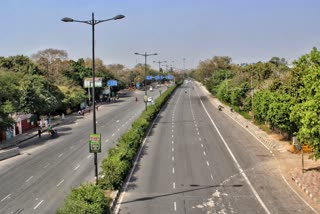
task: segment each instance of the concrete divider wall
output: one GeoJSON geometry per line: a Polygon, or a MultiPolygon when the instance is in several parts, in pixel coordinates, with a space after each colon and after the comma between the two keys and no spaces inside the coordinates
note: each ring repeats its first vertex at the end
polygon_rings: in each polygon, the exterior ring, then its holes
{"type": "Polygon", "coordinates": [[[16,156],[20,154],[20,151],[18,147],[16,147],[14,148],[2,150],[0,150],[0,161],[6,159],[16,156]]]}

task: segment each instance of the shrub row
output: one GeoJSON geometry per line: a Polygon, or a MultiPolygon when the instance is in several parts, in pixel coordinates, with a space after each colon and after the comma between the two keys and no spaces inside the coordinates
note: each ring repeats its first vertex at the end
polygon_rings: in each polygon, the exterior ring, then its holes
{"type": "Polygon", "coordinates": [[[102,167],[101,178],[99,182],[99,186],[92,184],[81,185],[80,187],[72,189],[71,193],[65,200],[64,205],[56,211],[58,214],[89,213],[110,213],[108,206],[111,200],[104,195],[104,190],[119,190],[123,182],[131,168],[135,157],[143,139],[152,121],[173,92],[180,83],[175,86],[171,87],[155,100],[154,105],[148,106],[147,110],[143,111],[139,118],[133,123],[131,128],[120,137],[116,146],[108,150],[108,155],[102,162],[102,167]]]}

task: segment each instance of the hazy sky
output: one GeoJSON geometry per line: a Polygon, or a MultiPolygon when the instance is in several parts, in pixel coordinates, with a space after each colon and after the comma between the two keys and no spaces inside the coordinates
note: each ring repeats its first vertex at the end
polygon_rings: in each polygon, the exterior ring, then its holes
{"type": "Polygon", "coordinates": [[[183,58],[186,58],[185,68],[195,68],[200,61],[217,56],[226,55],[232,57],[234,63],[248,62],[267,61],[273,56],[285,57],[291,61],[308,52],[315,46],[320,47],[320,0],[171,0],[1,0],[0,15],[0,56],[8,56],[20,54],[29,56],[39,50],[53,48],[67,50],[70,59],[91,57],[91,26],[79,23],[66,23],[59,21],[65,16],[80,20],[90,20],[93,11],[96,19],[107,19],[121,13],[127,17],[121,20],[106,22],[96,25],[96,57],[101,58],[105,64],[120,63],[131,69],[136,63],[143,63],[145,58],[133,55],[136,52],[158,53],[158,56],[148,57],[148,63],[157,68],[157,64],[151,62],[155,60],[166,60],[178,68],[183,68],[183,58]]]}

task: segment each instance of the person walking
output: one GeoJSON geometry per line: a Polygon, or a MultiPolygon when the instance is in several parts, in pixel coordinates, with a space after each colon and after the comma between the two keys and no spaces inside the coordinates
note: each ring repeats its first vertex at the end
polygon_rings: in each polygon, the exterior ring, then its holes
{"type": "Polygon", "coordinates": [[[42,128],[39,128],[38,131],[38,137],[41,138],[41,132],[42,134],[41,129],[42,128]]]}

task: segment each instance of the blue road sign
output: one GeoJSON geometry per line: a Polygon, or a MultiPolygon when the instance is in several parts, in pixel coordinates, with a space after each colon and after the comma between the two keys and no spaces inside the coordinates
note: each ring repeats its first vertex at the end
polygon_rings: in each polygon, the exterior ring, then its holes
{"type": "Polygon", "coordinates": [[[160,80],[160,76],[158,75],[157,74],[154,78],[156,79],[154,80],[160,80]]]}
{"type": "Polygon", "coordinates": [[[160,77],[160,79],[163,79],[164,78],[161,74],[160,77]]]}
{"type": "Polygon", "coordinates": [[[146,76],[146,80],[152,80],[152,76],[146,76]]]}
{"type": "Polygon", "coordinates": [[[168,79],[173,79],[173,76],[172,75],[168,75],[167,74],[166,79],[170,80],[168,79]]]}
{"type": "Polygon", "coordinates": [[[107,85],[108,86],[117,86],[117,80],[108,80],[107,85]]]}

